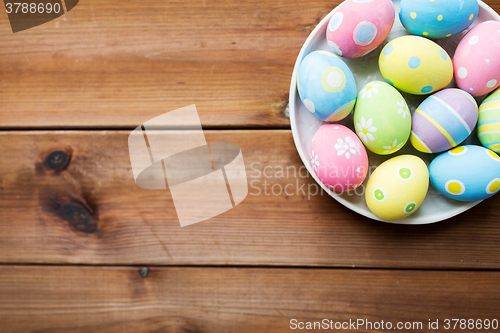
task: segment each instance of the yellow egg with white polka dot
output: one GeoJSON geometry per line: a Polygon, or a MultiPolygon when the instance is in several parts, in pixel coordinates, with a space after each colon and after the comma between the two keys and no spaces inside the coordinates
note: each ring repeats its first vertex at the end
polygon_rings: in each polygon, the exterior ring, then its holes
{"type": "Polygon", "coordinates": [[[414,213],[420,207],[426,196],[429,184],[429,174],[427,166],[423,160],[418,157],[411,155],[402,155],[390,159],[378,166],[370,177],[367,183],[365,195],[366,202],[371,212],[377,216],[385,220],[396,220],[405,218],[414,213]]]}
{"type": "Polygon", "coordinates": [[[428,39],[417,36],[403,36],[390,41],[383,49],[379,58],[379,65],[381,73],[385,80],[392,85],[400,90],[411,94],[420,95],[429,94],[444,88],[452,81],[453,75],[453,67],[451,59],[444,49],[436,43],[428,39]]]}

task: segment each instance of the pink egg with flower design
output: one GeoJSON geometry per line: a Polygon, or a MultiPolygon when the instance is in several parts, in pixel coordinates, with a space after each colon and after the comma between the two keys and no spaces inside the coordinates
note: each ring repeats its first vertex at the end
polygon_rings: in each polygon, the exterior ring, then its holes
{"type": "Polygon", "coordinates": [[[334,10],[326,30],[327,41],[333,52],[340,56],[348,58],[358,58],[370,52],[380,45],[388,35],[392,28],[395,18],[394,8],[391,0],[346,0],[334,10]]]}
{"type": "Polygon", "coordinates": [[[456,50],[453,63],[455,79],[459,88],[468,92],[475,97],[484,95],[491,92],[500,86],[500,22],[496,21],[486,21],[478,25],[469,31],[460,42],[456,50]]]}
{"type": "Polygon", "coordinates": [[[318,129],[313,138],[311,146],[311,167],[321,182],[332,190],[338,192],[346,192],[355,189],[362,184],[368,172],[368,158],[367,153],[363,145],[355,133],[345,126],[336,124],[325,124],[318,129]]]}

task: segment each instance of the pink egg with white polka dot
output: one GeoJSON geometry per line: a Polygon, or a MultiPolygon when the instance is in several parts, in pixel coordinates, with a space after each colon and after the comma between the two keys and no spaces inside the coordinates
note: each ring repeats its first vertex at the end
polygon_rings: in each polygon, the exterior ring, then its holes
{"type": "Polygon", "coordinates": [[[466,34],[457,47],[454,59],[454,73],[456,82],[459,88],[468,92],[474,96],[481,96],[491,92],[500,86],[500,22],[496,21],[487,21],[478,25],[472,29],[466,34]]]}
{"type": "Polygon", "coordinates": [[[355,58],[360,57],[370,52],[380,45],[388,35],[392,28],[395,18],[395,12],[391,0],[346,0],[335,9],[326,30],[327,41],[333,52],[340,56],[348,58],[355,58]]]}
{"type": "Polygon", "coordinates": [[[318,129],[315,134],[311,146],[311,167],[321,182],[333,191],[340,192],[347,192],[355,189],[363,183],[368,171],[368,160],[367,153],[363,145],[355,133],[348,128],[344,126],[336,124],[325,124],[318,129]]]}

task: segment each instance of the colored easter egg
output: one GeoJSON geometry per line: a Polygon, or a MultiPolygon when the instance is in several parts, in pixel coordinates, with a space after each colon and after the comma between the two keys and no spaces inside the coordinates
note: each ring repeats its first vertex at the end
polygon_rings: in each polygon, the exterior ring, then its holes
{"type": "Polygon", "coordinates": [[[397,88],[405,92],[418,95],[428,94],[446,87],[451,81],[453,77],[453,68],[451,60],[449,56],[443,48],[431,40],[417,36],[403,36],[395,39],[388,43],[381,52],[379,60],[379,65],[381,73],[384,78],[388,82],[397,88]]]}
{"type": "Polygon", "coordinates": [[[478,122],[477,133],[480,141],[485,147],[494,151],[500,154],[500,88],[499,88],[485,99],[479,108],[478,122]]]}
{"type": "Polygon", "coordinates": [[[468,93],[462,90],[453,88],[449,88],[440,91],[426,98],[418,107],[413,115],[412,124],[411,142],[414,147],[421,152],[432,153],[442,152],[458,145],[464,141],[470,134],[476,125],[478,117],[478,109],[477,104],[473,97],[468,93]]]}
{"type": "Polygon", "coordinates": [[[458,87],[470,93],[474,96],[481,96],[491,92],[500,86],[500,22],[496,21],[486,21],[476,26],[469,31],[460,42],[456,50],[453,63],[455,78],[458,87]]]}
{"type": "Polygon", "coordinates": [[[399,16],[402,24],[411,34],[432,38],[443,38],[458,34],[472,24],[477,17],[479,9],[478,0],[446,0],[432,1],[426,0],[402,0],[399,9],[399,16]]]}
{"type": "Polygon", "coordinates": [[[373,81],[365,85],[358,95],[354,113],[354,123],[356,132],[359,137],[367,148],[374,153],[384,155],[392,154],[402,148],[410,136],[411,126],[411,115],[407,103],[397,89],[386,83],[381,81],[373,81]]]}
{"type": "Polygon", "coordinates": [[[500,188],[500,158],[495,152],[480,146],[466,145],[455,148],[436,157],[429,166],[431,180],[433,185],[439,192],[448,197],[456,200],[468,202],[482,200],[492,196],[498,192],[500,188]]]}
{"type": "Polygon", "coordinates": [[[352,73],[346,64],[337,56],[329,52],[323,51],[314,51],[306,56],[302,61],[299,67],[297,79],[298,92],[302,102],[309,112],[321,120],[331,122],[340,120],[346,117],[352,110],[355,103],[357,92],[356,84],[352,73]]]}
{"type": "Polygon", "coordinates": [[[366,151],[364,147],[353,131],[343,125],[335,124],[324,124],[315,133],[311,146],[311,166],[320,181],[332,190],[338,192],[345,192],[357,188],[364,180],[368,171],[368,159],[366,151]]]}
{"type": "Polygon", "coordinates": [[[368,180],[365,195],[365,199],[368,206],[372,213],[385,220],[395,220],[404,218],[414,213],[421,205],[428,191],[429,179],[429,173],[426,165],[424,161],[417,157],[412,155],[402,155],[387,160],[377,167],[368,180]]]}
{"type": "Polygon", "coordinates": [[[370,52],[381,44],[388,35],[392,28],[395,18],[394,9],[391,0],[346,0],[334,10],[326,30],[327,41],[330,47],[337,55],[349,58],[355,58],[360,57],[370,52]]]}

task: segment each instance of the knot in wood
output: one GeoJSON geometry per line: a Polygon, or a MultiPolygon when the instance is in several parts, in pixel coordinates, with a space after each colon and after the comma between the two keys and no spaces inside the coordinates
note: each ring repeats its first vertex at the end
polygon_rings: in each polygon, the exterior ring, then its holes
{"type": "Polygon", "coordinates": [[[46,158],[44,163],[47,169],[57,171],[64,170],[69,164],[71,159],[71,155],[67,152],[62,150],[58,150],[51,152],[46,158]]]}
{"type": "Polygon", "coordinates": [[[139,271],[140,275],[144,278],[146,278],[149,274],[149,268],[147,267],[142,267],[139,271]]]}

